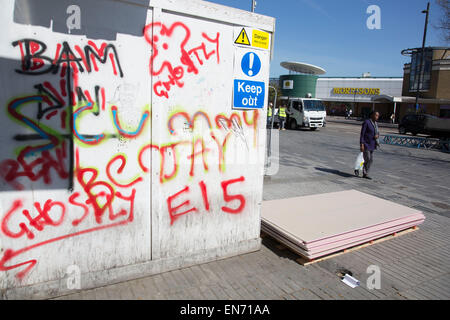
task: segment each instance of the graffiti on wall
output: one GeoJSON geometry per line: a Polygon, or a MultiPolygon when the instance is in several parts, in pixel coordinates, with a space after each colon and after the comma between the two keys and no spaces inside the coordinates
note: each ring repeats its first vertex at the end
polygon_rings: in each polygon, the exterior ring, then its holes
{"type": "MultiPolygon", "coordinates": [[[[215,114],[204,110],[199,110],[192,114],[184,109],[168,114],[166,129],[170,140],[162,142],[148,141],[152,118],[150,106],[132,106],[141,110],[139,122],[132,128],[126,122],[127,114],[119,103],[109,103],[116,89],[99,84],[83,86],[81,78],[95,75],[123,79],[127,73],[122,66],[120,52],[114,44],[101,41],[89,41],[84,45],[71,45],[67,42],[57,43],[51,53],[50,45],[38,39],[25,38],[13,41],[11,45],[17,49],[18,64],[14,72],[20,76],[36,79],[36,83],[27,94],[11,98],[4,106],[8,117],[18,126],[32,132],[12,135],[16,147],[5,160],[0,161],[0,178],[15,191],[26,191],[35,181],[50,187],[56,178],[67,182],[68,196],[64,199],[56,199],[50,195],[45,201],[32,201],[20,195],[4,206],[0,219],[0,236],[15,240],[20,248],[8,248],[0,253],[0,271],[17,269],[17,278],[23,279],[38,262],[37,258],[20,262],[20,256],[36,248],[82,235],[132,223],[135,217],[135,202],[140,190],[149,191],[145,179],[152,167],[159,177],[159,186],[170,186],[170,193],[164,201],[168,220],[171,226],[189,213],[211,212],[213,195],[220,194],[220,211],[227,214],[240,214],[246,209],[247,199],[240,189],[246,182],[245,174],[230,177],[227,173],[227,151],[232,143],[240,140],[249,152],[257,147],[259,111],[251,111],[215,114]],[[83,158],[84,148],[101,148],[102,144],[112,139],[135,140],[142,144],[137,154],[108,152],[104,155],[109,159],[104,168],[99,168],[93,159],[83,158]],[[83,133],[81,126],[87,114],[105,122],[106,114],[115,132],[83,133]],[[213,170],[223,177],[216,183],[207,185],[206,178],[194,183],[191,178],[201,178],[213,170]],[[46,231],[60,229],[72,232],[45,239],[46,231]],[[130,162],[138,163],[136,172],[128,176],[130,162]],[[201,199],[201,205],[192,205],[194,199],[201,199]],[[247,138],[246,130],[253,135],[250,143],[247,138]],[[201,128],[201,135],[196,129],[201,128]]],[[[172,89],[182,89],[187,77],[198,75],[209,63],[220,64],[220,33],[200,33],[201,42],[193,42],[191,31],[183,22],[176,22],[171,25],[156,22],[144,27],[144,41],[153,48],[148,63],[150,75],[155,79],[152,90],[155,95],[168,100],[172,89]]]]}
{"type": "Polygon", "coordinates": [[[162,97],[169,98],[169,93],[174,86],[181,88],[184,86],[183,78],[190,73],[197,75],[200,67],[204,66],[204,62],[214,58],[216,63],[220,63],[219,42],[220,34],[216,33],[213,37],[208,36],[204,31],[201,35],[203,40],[199,43],[193,43],[191,36],[191,30],[182,22],[176,22],[169,26],[160,22],[155,22],[146,26],[144,30],[144,36],[147,42],[151,45],[152,51],[149,66],[149,73],[157,79],[153,86],[153,90],[156,95],[162,97]],[[173,61],[166,60],[166,56],[173,57],[173,61]]]}
{"type": "MultiPolygon", "coordinates": [[[[20,66],[14,71],[25,76],[37,76],[48,75],[48,78],[34,86],[36,92],[13,99],[7,104],[7,115],[26,129],[30,129],[35,134],[22,134],[14,136],[14,140],[27,142],[25,146],[20,147],[17,158],[3,160],[0,164],[0,174],[4,180],[18,190],[23,190],[24,186],[15,180],[20,177],[26,177],[32,181],[37,181],[42,179],[45,184],[51,184],[50,171],[55,171],[60,179],[68,179],[68,189],[73,190],[74,150],[74,133],[77,135],[74,119],[81,113],[88,109],[98,116],[101,109],[105,112],[105,87],[95,86],[93,93],[78,84],[79,73],[99,72],[99,65],[108,65],[115,76],[124,77],[117,51],[114,45],[105,42],[98,46],[92,41],[88,41],[83,51],[78,44],[71,48],[67,42],[58,43],[52,56],[48,52],[47,45],[43,42],[36,39],[22,39],[12,42],[12,46],[19,49],[20,55],[20,66]],[[50,120],[55,117],[59,117],[59,128],[51,127],[45,124],[45,120],[50,120]],[[32,117],[27,115],[26,108],[33,108],[36,114],[32,117]],[[68,159],[66,167],[64,159],[68,159]],[[82,107],[83,102],[88,105],[82,107]]],[[[95,136],[86,139],[99,139],[95,136]]]]}

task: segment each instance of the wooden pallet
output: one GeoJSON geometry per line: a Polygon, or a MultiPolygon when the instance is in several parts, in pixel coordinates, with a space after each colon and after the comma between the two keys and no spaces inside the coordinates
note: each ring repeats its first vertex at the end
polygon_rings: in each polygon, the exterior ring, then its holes
{"type": "MultiPolygon", "coordinates": [[[[282,250],[289,250],[299,256],[299,258],[295,259],[298,263],[305,266],[339,256],[340,255],[354,251],[363,248],[367,247],[374,244],[380,243],[417,230],[420,228],[415,226],[404,230],[388,235],[381,238],[375,239],[362,244],[358,245],[327,255],[314,259],[310,259],[300,254],[300,253],[280,242],[276,246],[277,249],[282,250]]],[[[261,238],[270,237],[275,240],[278,241],[263,231],[261,231],[261,238]]]]}

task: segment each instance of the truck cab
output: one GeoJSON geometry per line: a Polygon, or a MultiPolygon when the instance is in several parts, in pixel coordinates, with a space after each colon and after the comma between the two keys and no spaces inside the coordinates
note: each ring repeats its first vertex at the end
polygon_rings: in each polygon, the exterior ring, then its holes
{"type": "Polygon", "coordinates": [[[289,98],[281,97],[281,105],[285,105],[289,107],[289,111],[290,113],[287,120],[286,125],[289,129],[296,129],[300,127],[310,128],[311,130],[315,130],[318,128],[325,127],[326,123],[326,112],[325,107],[322,101],[318,99],[310,98],[289,98]]]}

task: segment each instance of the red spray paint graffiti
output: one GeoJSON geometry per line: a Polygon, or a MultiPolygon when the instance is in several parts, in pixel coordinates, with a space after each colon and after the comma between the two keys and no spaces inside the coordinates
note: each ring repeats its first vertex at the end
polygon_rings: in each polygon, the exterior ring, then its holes
{"type": "MultiPolygon", "coordinates": [[[[26,266],[22,271],[18,272],[16,276],[20,279],[24,277],[36,264],[38,260],[35,259],[15,264],[8,265],[10,261],[20,255],[35,248],[73,237],[88,233],[128,224],[133,220],[136,189],[132,189],[128,196],[122,192],[115,190],[107,181],[96,181],[97,174],[96,169],[90,168],[82,168],[79,163],[79,157],[77,151],[77,177],[88,198],[84,203],[78,200],[80,193],[76,192],[71,195],[68,202],[75,207],[81,207],[84,211],[82,216],[76,219],[71,222],[73,226],[77,226],[86,219],[90,211],[93,211],[96,222],[99,224],[103,224],[103,215],[107,209],[109,213],[108,218],[112,223],[61,236],[31,245],[18,250],[6,249],[3,255],[0,259],[0,271],[4,271],[26,266]],[[121,199],[129,203],[130,210],[122,209],[115,213],[112,207],[112,203],[115,198],[121,199]],[[95,192],[94,188],[100,186],[106,187],[111,192],[95,192]],[[99,204],[101,197],[108,199],[103,205],[99,204]],[[119,222],[113,222],[120,217],[124,217],[126,219],[119,222]]],[[[63,202],[48,199],[42,206],[38,201],[33,204],[38,215],[34,218],[28,209],[22,209],[22,215],[29,223],[21,222],[15,226],[10,223],[12,215],[23,208],[23,200],[18,200],[14,201],[11,207],[1,220],[1,230],[4,235],[11,238],[20,238],[24,236],[29,239],[33,239],[36,232],[43,232],[45,226],[59,227],[64,221],[67,209],[63,202]]],[[[117,186],[127,188],[133,186],[143,179],[140,177],[127,184],[118,183],[112,176],[112,166],[118,161],[121,163],[116,173],[121,173],[126,163],[126,159],[121,155],[116,155],[109,161],[107,171],[112,183],[117,186]]]]}
{"type": "Polygon", "coordinates": [[[175,86],[182,88],[184,85],[183,79],[186,73],[198,74],[199,70],[196,61],[200,66],[204,64],[203,60],[208,60],[214,55],[216,55],[216,63],[220,63],[219,44],[220,33],[216,34],[215,38],[209,36],[203,32],[201,36],[205,40],[198,45],[190,48],[191,29],[181,22],[176,22],[169,26],[159,22],[155,22],[144,27],[144,36],[146,40],[152,47],[152,53],[149,64],[150,70],[150,74],[163,80],[158,80],[154,83],[153,88],[155,94],[161,97],[169,98],[169,91],[175,86]],[[172,60],[164,60],[170,56],[172,60]],[[213,48],[209,49],[207,48],[213,44],[213,48]],[[194,61],[194,57],[198,60],[194,61]]]}
{"type": "MultiPolygon", "coordinates": [[[[73,178],[79,190],[70,194],[65,201],[51,198],[27,204],[26,200],[18,198],[14,200],[0,221],[0,229],[5,238],[18,239],[27,244],[18,249],[5,249],[0,258],[0,271],[21,269],[16,276],[21,279],[32,270],[39,260],[15,261],[23,254],[36,248],[81,235],[126,225],[134,221],[134,207],[137,187],[145,181],[143,175],[150,172],[151,157],[144,157],[153,150],[159,161],[159,177],[161,185],[174,179],[179,172],[180,158],[176,153],[181,147],[190,150],[185,155],[190,164],[187,175],[191,177],[197,176],[202,169],[194,171],[196,160],[203,166],[203,174],[210,169],[207,161],[208,153],[217,146],[219,161],[219,173],[225,173],[225,149],[230,140],[235,123],[253,128],[255,138],[259,111],[253,112],[253,119],[247,119],[247,113],[234,113],[230,116],[222,115],[211,116],[202,110],[191,115],[185,111],[171,115],[167,124],[171,137],[177,138],[177,121],[187,121],[190,131],[201,123],[206,125],[209,134],[205,138],[212,139],[212,148],[208,147],[204,137],[161,144],[146,143],[137,154],[138,171],[132,176],[127,175],[134,168],[124,154],[114,154],[103,169],[81,164],[79,149],[73,146],[74,137],[85,143],[94,145],[109,138],[107,134],[83,135],[77,131],[77,116],[84,112],[97,116],[107,110],[105,88],[99,85],[89,89],[79,87],[79,76],[83,73],[106,71],[112,76],[124,77],[116,48],[111,44],[90,42],[82,48],[76,44],[72,49],[67,42],[57,44],[54,55],[49,56],[46,44],[38,40],[24,39],[12,43],[20,49],[21,65],[17,72],[29,76],[51,74],[58,76],[57,82],[45,81],[35,86],[38,93],[13,100],[8,106],[9,115],[36,133],[32,136],[16,136],[17,141],[45,140],[22,148],[17,159],[6,159],[0,163],[0,176],[17,190],[26,188],[18,178],[25,177],[32,181],[42,179],[45,184],[52,184],[52,172],[62,179],[73,178]],[[31,240],[41,239],[50,229],[61,231],[63,227],[78,230],[32,244],[31,240]],[[28,102],[38,104],[36,120],[20,111],[28,102]],[[62,132],[41,124],[54,119],[60,125],[62,132]],[[216,133],[217,129],[226,131],[223,139],[216,133]],[[128,206],[116,205],[120,201],[128,206]]],[[[153,49],[150,61],[150,74],[157,78],[152,89],[156,95],[167,98],[174,87],[182,88],[190,75],[198,75],[206,64],[212,65],[220,64],[219,42],[220,33],[209,35],[205,32],[191,37],[191,30],[184,23],[176,22],[169,26],[158,22],[145,26],[144,37],[153,49]]],[[[244,175],[238,178],[222,180],[209,187],[203,180],[193,185],[187,185],[166,199],[171,226],[176,220],[190,213],[211,212],[211,208],[220,208],[223,213],[240,214],[246,209],[246,199],[244,193],[238,189],[245,185],[244,175]],[[222,199],[217,199],[213,190],[222,190],[222,199]],[[201,201],[192,205],[194,198],[201,201]]],[[[119,116],[120,105],[110,107],[113,124],[119,136],[129,139],[139,138],[151,117],[149,111],[144,111],[137,127],[130,130],[124,128],[119,116]]]]}
{"type": "Polygon", "coordinates": [[[61,146],[55,149],[55,153],[56,157],[52,155],[50,151],[46,150],[41,152],[40,156],[33,160],[27,161],[22,153],[17,159],[18,160],[10,159],[3,160],[0,164],[0,176],[16,190],[23,190],[25,186],[21,183],[16,181],[19,177],[26,177],[32,181],[36,181],[42,178],[44,183],[48,184],[52,183],[51,176],[52,171],[56,172],[61,179],[67,179],[69,175],[68,169],[65,166],[65,159],[67,158],[65,141],[61,146]]]}
{"type": "MultiPolygon", "coordinates": [[[[190,194],[190,186],[185,186],[183,189],[167,198],[167,205],[171,226],[176,220],[185,215],[192,212],[199,212],[198,207],[190,207],[190,200],[188,199],[184,201],[180,200],[181,204],[175,205],[172,203],[178,198],[184,195],[185,197],[190,194]]],[[[222,206],[221,208],[223,212],[231,214],[238,214],[243,212],[246,202],[244,195],[240,194],[230,195],[228,189],[229,185],[237,183],[244,182],[245,178],[242,176],[236,179],[226,180],[221,182],[223,193],[223,200],[227,203],[239,201],[239,205],[235,208],[231,208],[227,206],[222,206]]],[[[206,211],[210,211],[210,203],[208,199],[208,189],[204,181],[200,181],[199,186],[202,196],[204,208],[206,211]]]]}

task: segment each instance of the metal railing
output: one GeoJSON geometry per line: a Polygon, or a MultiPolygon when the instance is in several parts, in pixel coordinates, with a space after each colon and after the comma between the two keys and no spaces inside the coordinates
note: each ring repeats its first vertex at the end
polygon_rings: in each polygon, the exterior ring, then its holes
{"type": "Polygon", "coordinates": [[[382,143],[386,144],[402,146],[415,148],[432,149],[439,150],[445,152],[450,152],[450,138],[439,138],[417,137],[406,136],[390,135],[384,135],[382,139],[382,143]]]}

